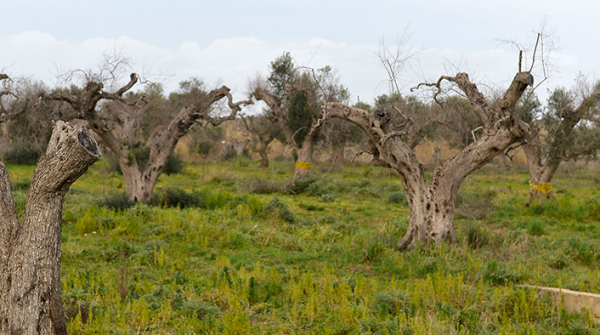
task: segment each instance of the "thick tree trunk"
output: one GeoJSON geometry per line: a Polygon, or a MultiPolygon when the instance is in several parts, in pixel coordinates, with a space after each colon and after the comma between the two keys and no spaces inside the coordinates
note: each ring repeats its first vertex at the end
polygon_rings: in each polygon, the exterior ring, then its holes
{"type": "Polygon", "coordinates": [[[293,178],[294,180],[298,180],[306,178],[310,175],[310,171],[312,167],[314,149],[315,143],[317,139],[319,130],[323,123],[324,122],[314,122],[304,140],[301,148],[297,150],[298,157],[295,166],[295,172],[293,178]]]}
{"type": "Polygon", "coordinates": [[[242,156],[246,150],[247,147],[250,141],[250,139],[249,138],[245,138],[240,144],[237,140],[234,140],[233,146],[237,157],[242,156]]]}
{"type": "Polygon", "coordinates": [[[258,152],[261,158],[261,162],[259,166],[261,168],[268,168],[269,164],[269,159],[267,151],[269,145],[272,141],[273,140],[271,137],[267,138],[261,136],[259,137],[260,145],[258,152]]]}
{"type": "Polygon", "coordinates": [[[294,180],[298,180],[306,178],[310,175],[310,169],[312,168],[313,152],[313,142],[306,143],[306,140],[304,144],[297,152],[298,156],[295,167],[295,170],[293,178],[294,180]]]}
{"type": "Polygon", "coordinates": [[[542,199],[549,199],[553,198],[553,194],[551,184],[553,178],[562,160],[570,156],[572,138],[574,128],[588,112],[590,108],[597,105],[600,100],[600,92],[596,92],[583,100],[579,106],[575,109],[571,106],[567,106],[558,110],[561,120],[550,141],[546,159],[542,162],[542,143],[539,136],[539,132],[536,128],[532,131],[528,139],[529,144],[523,147],[527,157],[530,176],[530,188],[529,197],[524,206],[528,206],[532,203],[535,197],[542,199]]]}
{"type": "Polygon", "coordinates": [[[329,163],[334,164],[338,164],[346,162],[346,158],[344,153],[345,151],[345,142],[341,145],[332,145],[331,148],[331,155],[328,161],[329,163]]]}
{"type": "Polygon", "coordinates": [[[409,226],[405,235],[398,243],[398,250],[405,250],[411,249],[420,241],[431,241],[438,245],[447,239],[451,243],[458,243],[455,233],[453,223],[454,205],[456,197],[456,191],[450,193],[439,190],[432,189],[424,183],[417,190],[411,191],[411,196],[408,197],[410,213],[409,218],[409,226]]]}
{"type": "Polygon", "coordinates": [[[438,245],[446,240],[452,243],[458,242],[453,225],[454,204],[459,187],[471,168],[467,165],[460,166],[458,162],[462,160],[450,160],[440,163],[435,171],[431,184],[427,184],[423,169],[414,152],[403,142],[398,138],[391,138],[384,147],[380,147],[386,154],[382,156],[399,174],[407,196],[410,211],[409,218],[409,224],[406,234],[399,242],[397,246],[399,250],[406,250],[411,249],[420,241],[431,241],[438,245]]]}
{"type": "Polygon", "coordinates": [[[518,73],[500,102],[499,107],[490,107],[483,96],[469,80],[465,73],[460,73],[455,77],[441,77],[437,84],[428,84],[437,88],[443,79],[456,83],[468,97],[475,112],[485,126],[484,135],[451,158],[440,162],[434,172],[431,182],[427,184],[422,167],[411,147],[400,138],[405,132],[394,131],[388,128],[379,115],[373,115],[366,111],[336,103],[328,103],[323,106],[322,119],[334,117],[355,123],[367,134],[376,151],[380,153],[380,159],[386,162],[399,173],[408,201],[410,210],[409,223],[406,234],[398,243],[398,249],[404,250],[413,248],[417,242],[433,242],[440,245],[445,239],[453,243],[457,242],[453,224],[453,215],[457,192],[466,177],[502,152],[510,145],[524,138],[529,131],[528,125],[516,119],[513,115],[515,105],[527,86],[533,84],[533,77],[528,73],[518,73]]]}
{"type": "Polygon", "coordinates": [[[130,201],[135,202],[149,203],[151,200],[152,193],[162,170],[158,173],[150,174],[140,170],[137,164],[129,165],[120,163],[126,186],[126,196],[130,201]]]}
{"type": "MultiPolygon", "coordinates": [[[[14,210],[14,203],[2,201],[2,213],[10,216],[0,219],[3,231],[14,237],[9,241],[3,238],[0,253],[6,260],[0,269],[2,276],[0,304],[0,334],[67,334],[66,323],[61,298],[60,271],[62,216],[62,204],[69,187],[76,180],[100,157],[100,152],[96,144],[85,127],[77,128],[60,121],[55,124],[53,133],[46,153],[39,161],[32,180],[21,226],[15,228],[16,214],[14,210]]],[[[11,198],[7,177],[1,179],[2,199],[11,198]]],[[[1,175],[5,176],[4,166],[0,165],[1,175]]]]}
{"type": "Polygon", "coordinates": [[[542,162],[541,155],[541,150],[539,146],[534,143],[540,143],[538,142],[532,141],[532,143],[524,146],[523,148],[527,158],[530,177],[530,187],[528,200],[524,204],[526,207],[532,204],[535,198],[542,200],[553,199],[553,194],[551,184],[553,177],[559,166],[560,160],[553,159],[547,159],[544,165],[542,162]]]}

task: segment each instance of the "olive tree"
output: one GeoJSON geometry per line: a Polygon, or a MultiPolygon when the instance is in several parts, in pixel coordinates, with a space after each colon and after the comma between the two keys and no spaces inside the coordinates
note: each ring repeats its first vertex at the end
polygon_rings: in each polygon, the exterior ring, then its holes
{"type": "Polygon", "coordinates": [[[139,79],[137,74],[132,73],[128,83],[113,92],[106,92],[103,81],[89,77],[84,87],[77,94],[63,90],[48,94],[45,98],[64,102],[71,106],[77,118],[85,120],[90,129],[96,133],[104,145],[114,153],[125,178],[127,198],[131,201],[149,203],[154,188],[178,142],[192,127],[198,124],[205,126],[209,124],[216,126],[228,120],[233,120],[243,105],[253,103],[249,101],[234,102],[229,88],[225,86],[208,91],[200,87],[194,87],[193,94],[190,99],[181,101],[181,107],[172,113],[167,113],[158,105],[144,102],[148,95],[131,95],[132,99],[125,99],[124,94],[132,89],[139,79]],[[143,138],[139,136],[147,111],[156,108],[164,121],[149,131],[145,144],[141,142],[143,138]],[[149,158],[142,164],[137,160],[134,150],[141,146],[149,148],[149,158]],[[222,99],[227,99],[226,106],[218,105],[222,99]],[[111,101],[111,104],[102,104],[103,101],[111,101]]]}
{"type": "Polygon", "coordinates": [[[529,197],[525,205],[530,205],[535,197],[548,199],[554,197],[551,184],[554,176],[561,162],[563,161],[585,157],[594,157],[600,145],[600,140],[597,128],[587,121],[595,119],[599,115],[600,97],[600,83],[591,89],[580,77],[578,85],[578,89],[569,91],[563,88],[558,88],[552,91],[548,99],[546,108],[541,111],[539,101],[533,96],[527,99],[523,99],[521,106],[524,115],[531,120],[532,130],[523,147],[527,158],[530,177],[530,188],[529,197]],[[536,118],[536,113],[541,113],[541,119],[536,118]]]}
{"type": "Polygon", "coordinates": [[[533,77],[529,71],[519,71],[501,97],[490,102],[465,73],[459,73],[454,76],[442,76],[436,83],[422,83],[418,87],[425,85],[436,89],[435,99],[443,89],[442,84],[446,82],[452,84],[453,88],[461,91],[468,100],[473,112],[482,124],[482,135],[454,156],[439,163],[429,183],[427,183],[423,169],[414,152],[404,138],[416,128],[409,126],[397,131],[391,126],[389,113],[370,113],[361,109],[334,102],[324,103],[321,112],[321,123],[330,118],[340,118],[356,124],[362,129],[380,154],[380,158],[398,172],[407,196],[410,211],[408,231],[398,244],[398,249],[411,249],[418,241],[432,241],[438,244],[445,240],[457,242],[453,222],[454,208],[458,190],[466,177],[485,164],[512,144],[525,138],[529,131],[529,125],[519,119],[515,112],[515,106],[526,88],[533,84],[533,77]]]}
{"type": "Polygon", "coordinates": [[[39,160],[32,179],[21,225],[17,214],[5,165],[0,158],[0,334],[67,334],[66,321],[62,305],[60,275],[62,216],[62,209],[64,198],[71,184],[77,180],[100,156],[99,148],[85,127],[76,127],[58,120],[54,125],[52,135],[45,154],[39,160]]]}
{"type": "Polygon", "coordinates": [[[241,115],[242,120],[247,131],[256,136],[257,141],[255,150],[260,155],[261,159],[260,168],[266,168],[269,166],[268,149],[269,145],[276,139],[281,137],[282,134],[280,129],[275,120],[272,120],[267,112],[260,115],[253,115],[247,116],[241,115]]]}
{"type": "Polygon", "coordinates": [[[348,99],[348,92],[344,87],[338,84],[338,80],[331,68],[327,66],[314,72],[310,69],[302,69],[296,68],[289,53],[286,53],[271,63],[271,74],[267,81],[256,80],[251,94],[255,99],[264,101],[269,107],[271,117],[276,120],[285,136],[287,144],[296,151],[297,158],[294,179],[299,179],[307,177],[312,164],[314,148],[319,137],[323,120],[320,116],[319,105],[325,102],[344,101],[348,99]]]}

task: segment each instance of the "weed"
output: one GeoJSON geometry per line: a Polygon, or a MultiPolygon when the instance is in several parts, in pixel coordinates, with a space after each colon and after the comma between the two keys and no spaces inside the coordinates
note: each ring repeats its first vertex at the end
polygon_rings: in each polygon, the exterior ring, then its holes
{"type": "Polygon", "coordinates": [[[135,203],[129,200],[124,192],[120,193],[112,193],[106,196],[101,200],[96,203],[98,207],[105,207],[109,209],[116,210],[124,210],[129,208],[135,205],[135,203]]]}
{"type": "Polygon", "coordinates": [[[529,224],[527,230],[530,235],[537,236],[541,236],[545,234],[544,222],[543,222],[539,220],[532,220],[529,224]]]}
{"type": "Polygon", "coordinates": [[[491,260],[487,262],[487,263],[483,272],[483,275],[486,280],[490,281],[490,283],[498,285],[503,285],[509,283],[516,283],[521,279],[519,275],[515,274],[512,270],[503,264],[498,262],[495,260],[491,260]]]}
{"type": "Polygon", "coordinates": [[[473,249],[478,249],[490,243],[491,238],[489,232],[481,228],[481,225],[473,221],[469,221],[465,228],[465,236],[466,242],[469,247],[473,249]]]}
{"type": "Polygon", "coordinates": [[[335,200],[335,195],[328,193],[326,194],[321,195],[320,200],[322,202],[334,202],[335,200]]]}
{"type": "Polygon", "coordinates": [[[251,194],[262,194],[285,193],[284,188],[281,184],[271,180],[267,179],[254,178],[242,181],[239,185],[239,190],[251,194]]]}
{"type": "Polygon", "coordinates": [[[294,213],[290,210],[288,206],[278,198],[274,197],[266,204],[264,208],[265,212],[273,216],[283,220],[289,223],[295,222],[296,220],[294,213]]]}
{"type": "Polygon", "coordinates": [[[408,205],[407,199],[405,194],[402,192],[392,192],[388,197],[388,203],[396,204],[400,204],[406,206],[408,205]]]}

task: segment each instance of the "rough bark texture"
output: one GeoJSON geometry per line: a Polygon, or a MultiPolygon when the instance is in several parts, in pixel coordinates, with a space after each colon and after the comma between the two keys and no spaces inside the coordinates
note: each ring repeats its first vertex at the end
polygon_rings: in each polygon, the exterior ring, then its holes
{"type": "Polygon", "coordinates": [[[518,73],[504,96],[495,107],[490,106],[474,84],[469,79],[466,73],[460,73],[453,77],[443,77],[435,84],[425,84],[439,88],[441,80],[447,80],[457,85],[467,96],[475,112],[479,116],[485,127],[484,135],[450,159],[441,161],[434,172],[431,182],[427,185],[422,168],[414,152],[409,145],[401,140],[405,132],[395,132],[388,128],[384,120],[386,116],[370,114],[366,111],[336,103],[326,103],[322,109],[322,118],[340,118],[354,123],[363,129],[380,154],[380,159],[384,161],[398,172],[407,195],[410,211],[409,226],[406,234],[398,244],[398,249],[411,249],[419,241],[432,241],[438,244],[445,240],[457,242],[453,224],[454,206],[458,190],[465,178],[500,153],[510,145],[523,138],[529,130],[528,125],[516,119],[513,115],[515,104],[527,86],[534,81],[529,73],[518,73]]]}
{"type": "Polygon", "coordinates": [[[274,138],[269,136],[265,137],[260,136],[262,137],[259,137],[260,146],[259,147],[258,152],[261,158],[261,162],[259,166],[261,168],[268,168],[269,164],[269,159],[267,150],[269,145],[273,140],[274,138]]]}
{"type": "Polygon", "coordinates": [[[242,105],[253,103],[249,101],[234,102],[229,90],[226,86],[210,91],[200,100],[181,109],[169,123],[155,129],[146,144],[150,149],[148,163],[144,166],[139,166],[134,157],[131,139],[136,137],[136,133],[141,131],[141,123],[128,113],[128,109],[120,109],[113,112],[119,115],[112,115],[111,120],[121,126],[122,134],[120,138],[113,132],[114,124],[108,124],[96,111],[97,104],[103,99],[127,103],[122,97],[124,93],[130,90],[139,79],[135,73],[130,76],[130,82],[114,93],[107,93],[103,91],[103,84],[96,82],[89,82],[83,90],[80,97],[61,92],[50,95],[48,98],[68,102],[78,114],[77,117],[85,120],[89,126],[101,139],[104,144],[116,155],[126,183],[126,195],[130,201],[139,202],[149,202],[156,183],[179,140],[183,136],[189,131],[191,127],[199,122],[205,125],[209,123],[216,126],[227,120],[234,120],[242,105]],[[231,113],[222,117],[211,116],[212,104],[226,97],[231,113]]]}
{"type": "Polygon", "coordinates": [[[78,128],[60,121],[55,124],[53,133],[45,155],[40,158],[32,180],[24,213],[22,226],[18,226],[18,221],[4,164],[0,163],[0,190],[2,196],[0,204],[0,229],[2,236],[0,247],[0,254],[2,258],[0,265],[1,280],[0,287],[0,334],[67,334],[66,323],[61,300],[60,269],[61,250],[62,208],[64,197],[72,183],[78,179],[101,155],[97,145],[85,127],[78,128]]]}
{"type": "Polygon", "coordinates": [[[260,119],[257,122],[257,119],[249,120],[242,115],[241,117],[244,124],[247,130],[258,138],[258,148],[254,150],[256,150],[259,154],[261,158],[260,168],[267,168],[269,165],[268,148],[275,138],[275,133],[273,130],[274,124],[268,120],[267,116],[259,116],[260,119]]]}
{"type": "Polygon", "coordinates": [[[557,170],[560,164],[564,160],[568,160],[572,157],[571,149],[568,144],[573,135],[573,131],[575,127],[584,117],[592,107],[597,105],[600,100],[600,91],[595,93],[584,99],[577,108],[569,106],[558,111],[561,120],[557,130],[550,142],[546,157],[543,157],[542,146],[542,142],[539,135],[539,130],[533,128],[527,139],[527,143],[523,148],[527,158],[530,175],[530,186],[529,197],[524,206],[528,206],[533,202],[536,197],[540,199],[549,199],[553,198],[553,192],[550,185],[557,170]],[[546,187],[539,187],[544,184],[546,187]]]}

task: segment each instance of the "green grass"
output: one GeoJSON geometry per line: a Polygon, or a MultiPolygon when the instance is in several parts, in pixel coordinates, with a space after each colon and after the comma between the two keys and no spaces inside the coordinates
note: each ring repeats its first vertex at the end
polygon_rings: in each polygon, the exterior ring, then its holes
{"type": "MultiPolygon", "coordinates": [[[[267,170],[256,169],[257,162],[223,162],[216,165],[186,166],[183,174],[160,177],[156,193],[164,195],[160,206],[137,205],[120,211],[94,205],[109,196],[125,191],[122,177],[109,171],[107,162],[100,161],[71,187],[63,210],[62,280],[63,298],[70,334],[535,334],[599,334],[589,315],[566,314],[556,302],[541,299],[516,285],[527,283],[600,293],[600,243],[598,189],[587,169],[558,174],[554,184],[557,200],[524,208],[528,190],[527,174],[522,171],[500,171],[488,166],[466,179],[460,191],[455,223],[461,245],[422,246],[403,254],[393,248],[407,229],[408,210],[399,178],[388,169],[346,164],[329,173],[317,173],[310,182],[299,186],[291,183],[293,164],[273,161],[267,170]],[[191,205],[176,206],[177,199],[191,205]]],[[[31,167],[8,166],[20,211],[25,201],[26,185],[33,172],[31,167]]]]}

